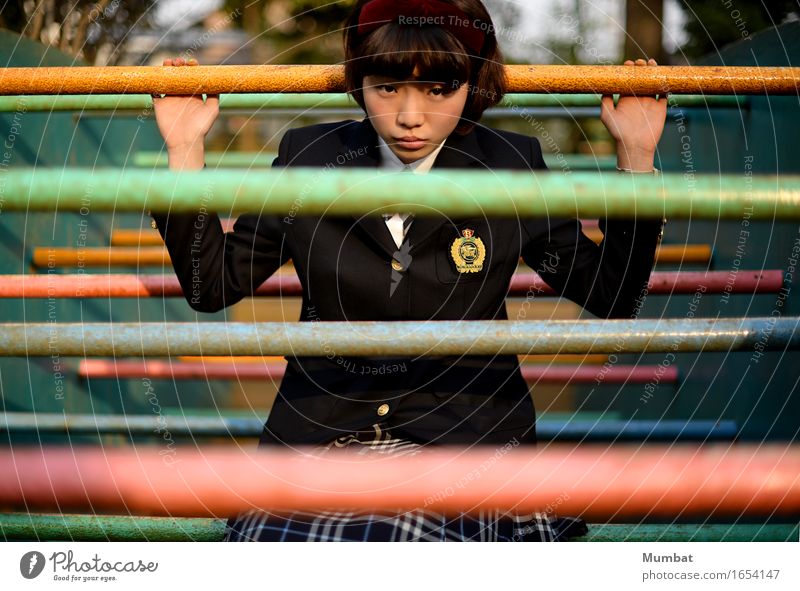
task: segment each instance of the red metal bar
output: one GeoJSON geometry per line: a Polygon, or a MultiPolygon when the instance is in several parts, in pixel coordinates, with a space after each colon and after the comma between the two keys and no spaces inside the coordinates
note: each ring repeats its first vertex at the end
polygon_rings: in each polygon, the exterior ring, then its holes
{"type": "MultiPolygon", "coordinates": [[[[143,361],[88,359],[81,360],[78,371],[80,377],[88,379],[122,379],[129,378],[225,380],[280,380],[284,373],[286,363],[242,361],[233,358],[227,361],[163,361],[159,360],[143,361]]],[[[527,382],[560,384],[565,383],[579,384],[596,383],[621,384],[625,383],[636,384],[647,383],[657,379],[659,383],[676,383],[680,377],[676,366],[663,367],[656,365],[614,365],[600,366],[593,365],[522,365],[522,375],[527,382]]]]}
{"type": "MultiPolygon", "coordinates": [[[[97,274],[49,275],[9,275],[0,277],[0,298],[75,298],[182,297],[183,293],[177,278],[171,275],[146,275],[124,274],[117,275],[97,274]]],[[[296,276],[284,276],[276,275],[267,280],[258,290],[257,296],[302,296],[302,289],[300,283],[296,276]]]]}
{"type": "MultiPolygon", "coordinates": [[[[652,272],[649,286],[649,294],[667,294],[671,295],[703,293],[722,293],[727,291],[740,294],[775,293],[781,289],[784,279],[782,270],[743,270],[733,275],[727,271],[713,272],[652,272]]],[[[516,274],[512,278],[509,296],[525,296],[532,292],[537,295],[551,295],[552,291],[536,273],[516,274]],[[540,289],[546,292],[539,293],[540,289]]]]}
{"type": "Polygon", "coordinates": [[[800,446],[704,446],[699,448],[616,445],[614,449],[586,446],[578,448],[552,445],[542,449],[513,446],[513,442],[504,447],[463,450],[436,448],[413,457],[359,456],[345,452],[315,458],[284,451],[176,448],[168,449],[20,449],[0,451],[0,505],[31,511],[84,511],[123,514],[224,517],[254,507],[277,509],[368,508],[426,507],[442,511],[472,511],[490,506],[533,511],[558,503],[558,513],[593,519],[614,520],[648,517],[702,517],[779,516],[797,519],[800,515],[800,446]]]}
{"type": "MultiPolygon", "coordinates": [[[[77,298],[172,297],[182,297],[182,292],[176,277],[168,275],[139,275],[125,274],[115,275],[85,274],[63,275],[48,274],[44,275],[0,275],[0,298],[77,298]]],[[[650,294],[693,294],[698,291],[705,293],[721,293],[725,292],[746,294],[765,293],[776,293],[783,285],[783,270],[748,271],[743,270],[734,275],[727,272],[654,272],[651,277],[650,294]]],[[[512,278],[509,295],[513,297],[524,297],[532,293],[539,296],[554,294],[552,290],[536,273],[519,273],[512,278]]],[[[302,292],[299,280],[296,276],[276,275],[267,280],[256,292],[256,296],[301,296],[302,292]]]]}

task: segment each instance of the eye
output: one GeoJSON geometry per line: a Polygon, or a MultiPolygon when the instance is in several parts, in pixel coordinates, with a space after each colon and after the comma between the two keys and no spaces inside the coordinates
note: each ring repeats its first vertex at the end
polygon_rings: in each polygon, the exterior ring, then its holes
{"type": "Polygon", "coordinates": [[[453,90],[448,87],[443,85],[438,85],[440,86],[435,86],[430,89],[430,93],[434,96],[447,96],[452,94],[453,90]]]}
{"type": "Polygon", "coordinates": [[[396,88],[394,85],[388,84],[382,84],[377,87],[380,92],[388,93],[392,93],[396,92],[396,88]]]}

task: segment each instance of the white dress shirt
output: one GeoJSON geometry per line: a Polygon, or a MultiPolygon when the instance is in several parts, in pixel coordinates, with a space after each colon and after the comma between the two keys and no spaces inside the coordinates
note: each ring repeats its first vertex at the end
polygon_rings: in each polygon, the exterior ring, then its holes
{"type": "MultiPolygon", "coordinates": [[[[425,174],[431,170],[436,158],[443,147],[444,141],[430,154],[409,164],[403,163],[392,151],[382,138],[379,138],[379,150],[381,157],[381,168],[389,170],[405,170],[413,172],[415,174],[425,174]]],[[[405,223],[411,214],[409,213],[396,213],[392,214],[386,213],[383,215],[397,247],[400,248],[408,228],[411,222],[405,223]]]]}

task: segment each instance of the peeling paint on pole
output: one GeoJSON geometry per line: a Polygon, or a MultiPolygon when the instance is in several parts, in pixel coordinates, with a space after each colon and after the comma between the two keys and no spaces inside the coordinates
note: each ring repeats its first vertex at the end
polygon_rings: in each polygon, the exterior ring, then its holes
{"type": "Polygon", "coordinates": [[[298,191],[304,188],[302,214],[339,216],[392,211],[398,206],[420,215],[457,214],[461,216],[519,216],[603,218],[738,219],[746,212],[753,219],[800,219],[800,177],[787,175],[753,177],[752,184],[744,185],[739,176],[711,175],[693,177],[691,191],[686,191],[687,181],[681,174],[666,174],[661,176],[578,173],[567,176],[544,173],[467,171],[433,172],[427,175],[406,175],[375,170],[333,170],[309,184],[320,170],[298,168],[258,171],[229,170],[186,172],[139,170],[96,170],[74,169],[62,170],[32,169],[9,171],[0,195],[6,211],[79,211],[84,194],[92,194],[92,211],[137,212],[147,211],[197,212],[201,198],[207,212],[285,214],[295,207],[298,191]]]}
{"type": "Polygon", "coordinates": [[[0,356],[81,356],[269,355],[324,356],[326,343],[334,343],[336,354],[345,356],[482,355],[507,354],[602,353],[675,352],[675,342],[680,341],[679,351],[733,351],[751,349],[760,342],[766,350],[800,348],[800,318],[747,318],[742,319],[694,319],[541,321],[346,322],[256,323],[176,323],[52,324],[48,323],[4,324],[0,333],[0,356]]]}

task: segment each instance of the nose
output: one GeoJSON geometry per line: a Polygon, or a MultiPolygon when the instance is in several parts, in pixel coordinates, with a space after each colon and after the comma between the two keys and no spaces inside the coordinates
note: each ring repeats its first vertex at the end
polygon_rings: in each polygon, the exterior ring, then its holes
{"type": "Polygon", "coordinates": [[[417,89],[406,87],[402,93],[402,98],[397,115],[396,120],[398,126],[404,128],[410,129],[420,127],[424,123],[425,115],[422,100],[417,89]]]}

